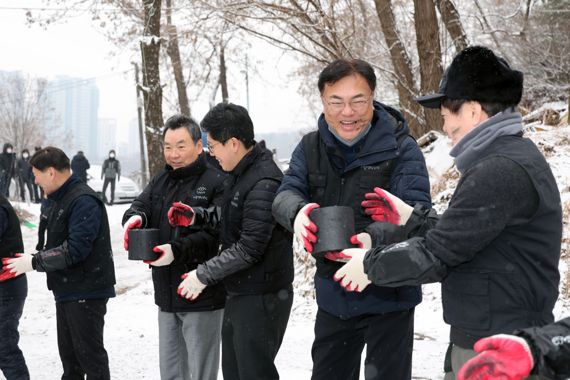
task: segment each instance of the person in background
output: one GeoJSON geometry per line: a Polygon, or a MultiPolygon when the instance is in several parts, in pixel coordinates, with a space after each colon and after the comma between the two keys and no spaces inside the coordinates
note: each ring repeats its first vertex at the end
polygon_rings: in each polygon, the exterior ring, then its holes
{"type": "MultiPolygon", "coordinates": [[[[34,195],[35,203],[39,203],[44,199],[44,195],[43,191],[40,186],[37,185],[34,178],[33,182],[32,180],[34,195]]],[[[40,150],[42,148],[39,146],[35,146],[34,149],[34,153],[40,150]]],[[[33,176],[33,171],[32,174],[33,176]]]]}
{"type": "MultiPolygon", "coordinates": [[[[371,219],[360,204],[375,187],[389,189],[410,204],[431,205],[428,173],[422,153],[413,138],[409,136],[409,127],[400,112],[374,100],[376,77],[371,64],[361,60],[338,59],[332,62],[324,68],[319,77],[318,86],[324,111],[317,121],[318,130],[305,135],[293,152],[290,164],[273,204],[273,214],[279,223],[297,236],[307,252],[312,253],[314,244],[320,236],[309,215],[313,209],[328,206],[347,206],[353,209],[357,235],[352,237],[353,244],[370,246],[370,242],[360,240],[361,234],[387,221],[382,218],[371,219]]],[[[392,379],[411,379],[415,307],[421,300],[421,290],[418,286],[393,288],[371,286],[360,294],[348,293],[333,280],[333,275],[342,265],[343,258],[331,252],[323,258],[316,258],[316,273],[314,279],[318,309],[315,324],[315,339],[312,346],[313,380],[344,379],[359,379],[362,352],[366,344],[365,375],[366,380],[392,379]]]]}
{"type": "MultiPolygon", "coordinates": [[[[28,290],[26,275],[13,277],[10,272],[0,269],[0,369],[7,380],[29,380],[30,378],[27,366],[22,352],[18,346],[19,338],[18,328],[28,290]]],[[[24,250],[19,220],[9,201],[0,193],[0,256],[3,261],[9,258],[13,258],[24,250]]]]}
{"type": "Polygon", "coordinates": [[[116,159],[116,155],[114,150],[110,150],[108,158],[103,162],[102,168],[101,179],[105,178],[104,181],[102,191],[102,196],[104,201],[111,205],[114,203],[115,184],[115,180],[120,181],[121,169],[120,162],[116,159]],[[111,193],[110,200],[106,200],[106,190],[109,183],[111,186],[111,193]]]}
{"type": "Polygon", "coordinates": [[[16,167],[16,172],[19,180],[20,196],[21,200],[25,201],[25,190],[27,187],[30,197],[30,201],[35,203],[36,199],[34,198],[33,187],[33,183],[34,179],[31,166],[29,163],[30,158],[28,149],[24,149],[21,153],[21,158],[17,160],[16,167]]]}
{"type": "Polygon", "coordinates": [[[15,169],[16,155],[13,149],[12,144],[8,143],[4,143],[3,151],[0,155],[0,194],[4,195],[7,198],[9,198],[9,190],[12,178],[14,177],[15,169]]]}
{"type": "Polygon", "coordinates": [[[557,322],[541,327],[534,327],[515,331],[513,335],[501,334],[481,339],[475,344],[474,349],[479,354],[465,363],[458,375],[457,380],[490,380],[494,379],[513,380],[518,380],[533,374],[537,374],[553,380],[562,380],[570,378],[570,316],[557,322]]]}
{"type": "Polygon", "coordinates": [[[87,183],[87,170],[91,167],[89,162],[81,150],[72,158],[71,165],[71,169],[74,174],[81,180],[85,183],[87,183]]]}
{"type": "Polygon", "coordinates": [[[193,207],[208,207],[221,205],[225,175],[222,171],[210,166],[203,150],[200,128],[194,120],[182,115],[174,115],[166,121],[163,136],[163,152],[166,163],[165,168],[154,177],[123,216],[124,236],[124,246],[128,251],[128,233],[131,228],[159,228],[159,245],[153,249],[157,254],[156,260],[147,263],[151,265],[155,294],[155,302],[158,308],[160,378],[164,380],[216,380],[218,376],[221,331],[225,293],[222,283],[206,288],[198,300],[190,301],[178,296],[177,290],[181,275],[196,268],[199,264],[217,255],[219,246],[217,229],[201,229],[182,227],[171,227],[168,222],[167,212],[173,203],[182,202],[193,207]]]}
{"type": "Polygon", "coordinates": [[[471,46],[457,54],[443,76],[438,93],[427,95],[417,99],[424,107],[439,108],[444,122],[443,128],[453,144],[451,152],[460,175],[459,181],[445,211],[439,217],[434,209],[414,210],[390,192],[377,189],[373,214],[384,214],[406,226],[417,225],[424,233],[394,244],[373,246],[372,250],[356,248],[342,251],[343,255],[352,257],[334,276],[346,290],[365,289],[370,283],[393,287],[441,282],[444,321],[450,325],[450,345],[444,362],[445,380],[455,379],[463,364],[476,355],[474,345],[479,339],[532,327],[538,327],[554,322],[553,309],[558,296],[562,227],[561,199],[556,181],[547,161],[535,144],[522,134],[522,116],[515,109],[521,99],[523,90],[523,73],[511,68],[507,62],[489,49],[481,46],[471,46]]]}
{"type": "Polygon", "coordinates": [[[62,379],[83,379],[86,375],[88,379],[106,380],[110,379],[108,356],[103,343],[104,318],[107,310],[108,299],[115,296],[115,275],[107,214],[103,203],[92,189],[71,173],[69,158],[59,148],[47,147],[36,152],[30,160],[35,176],[35,180],[43,189],[49,200],[53,201],[47,222],[47,239],[44,249],[34,254],[24,253],[15,258],[3,258],[3,269],[13,278],[33,270],[46,273],[48,288],[53,291],[56,305],[57,338],[60,358],[63,366],[62,379]]]}
{"type": "Polygon", "coordinates": [[[285,333],[293,301],[292,281],[293,276],[292,235],[276,223],[271,214],[271,205],[283,174],[273,160],[272,155],[263,142],[255,143],[253,123],[246,109],[238,105],[220,103],[211,109],[201,122],[201,128],[208,133],[208,151],[219,162],[222,169],[229,174],[229,182],[226,186],[222,207],[203,208],[177,203],[169,210],[169,223],[174,226],[220,227],[221,252],[184,275],[178,289],[181,296],[190,300],[199,300],[206,289],[221,282],[225,287],[227,294],[222,330],[222,371],[225,380],[263,380],[280,379],[274,362],[285,333]]]}

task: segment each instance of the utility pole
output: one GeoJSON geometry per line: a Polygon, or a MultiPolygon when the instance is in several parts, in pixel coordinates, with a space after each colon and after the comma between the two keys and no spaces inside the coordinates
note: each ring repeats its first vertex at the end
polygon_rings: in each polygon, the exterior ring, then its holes
{"type": "Polygon", "coordinates": [[[137,63],[133,62],[135,70],[136,91],[137,99],[137,107],[139,136],[140,158],[141,165],[142,183],[142,189],[146,186],[148,182],[147,177],[147,168],[145,156],[145,145],[144,132],[142,118],[142,109],[143,107],[142,102],[141,89],[139,83],[139,68],[137,63]]]}

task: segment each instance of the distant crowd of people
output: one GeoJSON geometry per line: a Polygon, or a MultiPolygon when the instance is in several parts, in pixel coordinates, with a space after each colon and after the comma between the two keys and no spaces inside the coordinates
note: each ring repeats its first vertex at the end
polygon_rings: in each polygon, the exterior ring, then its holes
{"type": "MultiPolygon", "coordinates": [[[[20,200],[35,203],[41,203],[43,196],[43,191],[40,186],[36,183],[30,162],[30,153],[28,149],[22,149],[19,159],[16,155],[13,145],[9,143],[5,143],[0,158],[0,194],[4,195],[6,198],[10,198],[10,188],[13,180],[18,181],[15,183],[20,200]]],[[[121,169],[120,161],[116,158],[116,154],[115,150],[109,150],[108,158],[103,161],[101,176],[101,180],[103,180],[102,192],[102,197],[105,202],[110,205],[114,204],[115,190],[115,180],[120,181],[121,169]],[[110,184],[110,196],[108,200],[105,192],[110,184]]],[[[88,171],[90,164],[83,151],[79,150],[73,157],[71,161],[71,170],[83,183],[88,183],[89,178],[88,171]]],[[[42,149],[37,145],[33,150],[36,152],[42,149]]]]}
{"type": "MultiPolygon", "coordinates": [[[[360,59],[337,59],[327,65],[318,76],[318,89],[323,109],[314,131],[305,135],[294,150],[286,174],[278,168],[264,142],[254,140],[254,126],[247,110],[240,105],[220,103],[211,109],[199,124],[188,116],[174,115],[167,120],[162,134],[164,165],[124,213],[121,231],[110,231],[105,202],[85,183],[88,161],[78,153],[72,161],[57,147],[40,148],[27,162],[34,182],[43,189],[52,211],[41,211],[47,237],[42,229],[36,253],[25,253],[18,220],[9,201],[0,194],[0,252],[3,264],[0,280],[0,367],[8,380],[29,379],[27,366],[18,344],[18,326],[27,293],[26,272],[46,272],[48,287],[55,295],[57,338],[64,379],[110,380],[109,359],[102,340],[107,301],[116,295],[111,234],[122,234],[125,251],[133,247],[132,234],[136,229],[155,229],[158,236],[153,258],[143,262],[151,268],[158,325],[158,364],[161,380],[217,380],[220,363],[224,380],[272,380],[280,377],[275,361],[286,330],[293,303],[293,236],[317,264],[314,279],[317,309],[311,353],[313,380],[357,380],[363,370],[366,380],[408,380],[412,378],[415,308],[422,300],[421,284],[441,282],[443,317],[450,326],[449,347],[441,366],[444,380],[523,379],[564,379],[570,376],[570,318],[554,322],[553,309],[558,296],[562,229],[561,199],[551,168],[533,142],[522,135],[522,115],[516,111],[523,91],[523,74],[486,47],[472,46],[460,52],[445,71],[438,92],[417,98],[422,106],[439,110],[460,178],[445,212],[433,210],[426,162],[401,111],[375,100],[376,78],[372,65],[360,59]],[[315,211],[341,205],[351,210],[355,231],[348,248],[315,249],[326,229],[316,224],[315,211]],[[203,148],[201,134],[207,133],[207,153],[203,148]]],[[[103,194],[110,183],[112,205],[115,179],[120,180],[120,165],[112,150],[102,166],[103,194]]],[[[8,144],[4,151],[10,172],[12,147],[8,144]]]]}

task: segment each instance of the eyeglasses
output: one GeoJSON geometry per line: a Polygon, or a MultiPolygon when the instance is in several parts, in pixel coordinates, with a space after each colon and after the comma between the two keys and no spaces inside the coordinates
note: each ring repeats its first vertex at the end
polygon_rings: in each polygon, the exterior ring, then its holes
{"type": "MultiPolygon", "coordinates": [[[[357,112],[362,111],[366,108],[371,97],[366,98],[359,98],[351,101],[347,104],[352,110],[357,112]]],[[[337,100],[330,101],[324,101],[330,108],[332,110],[336,112],[340,112],[345,109],[347,103],[337,100]]]]}
{"type": "Polygon", "coordinates": [[[209,152],[213,152],[216,148],[219,145],[223,145],[226,143],[224,142],[216,142],[211,144],[209,143],[208,142],[207,147],[209,152]]]}

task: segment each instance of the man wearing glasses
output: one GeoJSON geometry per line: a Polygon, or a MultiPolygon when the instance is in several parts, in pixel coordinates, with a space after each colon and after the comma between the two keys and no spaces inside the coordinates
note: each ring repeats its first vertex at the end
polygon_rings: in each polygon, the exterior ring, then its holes
{"type": "MultiPolygon", "coordinates": [[[[339,205],[354,208],[356,233],[365,231],[374,234],[374,226],[387,220],[373,212],[365,198],[372,196],[374,187],[387,189],[398,194],[404,201],[413,206],[417,203],[430,206],[429,180],[423,155],[411,136],[406,122],[398,111],[373,100],[376,80],[373,68],[362,60],[339,59],[329,64],[319,75],[318,85],[323,105],[323,112],[318,121],[318,130],[305,135],[293,153],[289,169],[284,178],[272,207],[276,220],[296,235],[310,254],[318,237],[318,230],[309,218],[310,211],[319,207],[339,205]]],[[[389,288],[373,286],[358,294],[347,292],[334,281],[333,275],[342,265],[340,256],[332,251],[323,258],[316,258],[315,286],[318,309],[315,325],[315,340],[312,347],[313,369],[312,379],[359,379],[361,353],[366,343],[365,379],[410,379],[413,341],[413,324],[414,308],[422,300],[420,287],[389,288]]],[[[354,235],[351,241],[356,245],[371,244],[360,240],[360,235],[354,235]]]]}

